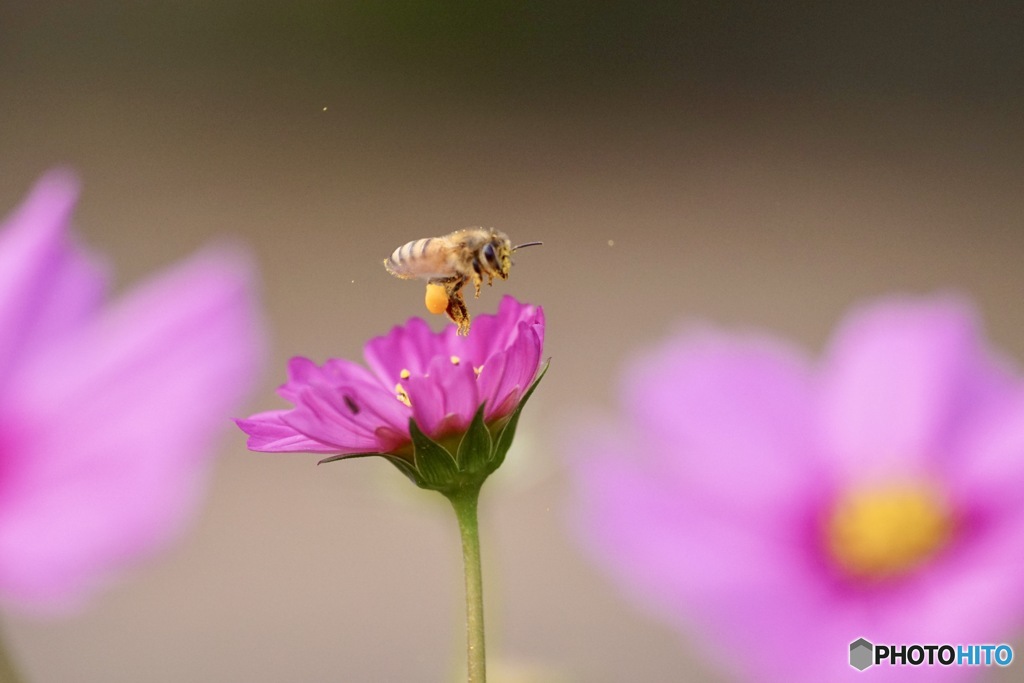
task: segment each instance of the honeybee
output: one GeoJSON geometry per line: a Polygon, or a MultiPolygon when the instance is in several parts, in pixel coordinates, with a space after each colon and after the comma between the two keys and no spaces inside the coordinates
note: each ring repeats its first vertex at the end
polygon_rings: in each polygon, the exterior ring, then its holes
{"type": "Polygon", "coordinates": [[[490,287],[494,278],[507,279],[512,265],[511,255],[518,249],[542,243],[533,242],[512,246],[509,237],[503,232],[490,228],[475,227],[454,231],[444,236],[413,240],[397,248],[383,263],[390,274],[403,279],[419,278],[427,281],[426,304],[431,313],[445,312],[458,327],[458,334],[467,335],[470,328],[470,316],[461,291],[466,282],[472,280],[477,299],[484,277],[490,287]]]}

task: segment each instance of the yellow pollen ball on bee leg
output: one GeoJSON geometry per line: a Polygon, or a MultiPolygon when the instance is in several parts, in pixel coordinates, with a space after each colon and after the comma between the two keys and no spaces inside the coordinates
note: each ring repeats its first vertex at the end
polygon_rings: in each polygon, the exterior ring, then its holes
{"type": "Polygon", "coordinates": [[[428,311],[433,314],[442,314],[447,308],[449,299],[444,287],[438,284],[428,283],[426,287],[425,300],[425,304],[428,311]]]}

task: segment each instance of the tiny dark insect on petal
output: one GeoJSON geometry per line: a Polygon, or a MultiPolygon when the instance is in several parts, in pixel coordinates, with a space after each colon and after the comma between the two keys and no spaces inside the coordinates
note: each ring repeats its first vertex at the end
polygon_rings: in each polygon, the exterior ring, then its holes
{"type": "Polygon", "coordinates": [[[354,415],[359,414],[360,410],[359,406],[352,397],[346,394],[343,398],[346,405],[354,415]]]}

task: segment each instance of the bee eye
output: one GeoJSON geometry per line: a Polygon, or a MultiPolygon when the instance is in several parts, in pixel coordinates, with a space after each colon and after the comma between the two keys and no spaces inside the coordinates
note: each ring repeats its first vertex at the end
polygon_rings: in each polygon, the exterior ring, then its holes
{"type": "Polygon", "coordinates": [[[484,246],[482,250],[483,256],[487,263],[493,267],[497,267],[498,265],[493,244],[488,243],[484,246]]]}

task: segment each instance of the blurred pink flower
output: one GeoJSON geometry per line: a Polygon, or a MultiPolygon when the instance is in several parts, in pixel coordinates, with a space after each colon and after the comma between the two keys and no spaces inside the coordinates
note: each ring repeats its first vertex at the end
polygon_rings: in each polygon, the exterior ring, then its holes
{"type": "Polygon", "coordinates": [[[207,251],[131,291],[112,305],[105,305],[107,276],[99,263],[74,245],[67,231],[78,193],[76,180],[65,172],[46,174],[0,230],[0,601],[25,608],[49,611],[73,607],[114,570],[154,551],[179,532],[197,499],[214,438],[253,382],[262,346],[246,260],[230,250],[207,251]]]}
{"type": "MultiPolygon", "coordinates": [[[[859,680],[848,662],[849,643],[860,637],[882,644],[1000,643],[1019,634],[1024,621],[1024,383],[1008,365],[987,352],[972,309],[965,302],[949,299],[887,299],[853,313],[841,327],[820,365],[814,366],[801,353],[774,339],[707,331],[681,334],[630,365],[622,388],[625,424],[582,435],[574,442],[574,465],[582,498],[576,521],[590,551],[635,598],[694,638],[721,666],[749,680],[800,682],[859,680]]],[[[935,667],[916,672],[930,680],[950,680],[980,674],[982,667],[935,667]]],[[[906,668],[882,666],[869,671],[873,680],[907,676],[906,668]]]]}
{"type": "Polygon", "coordinates": [[[488,424],[501,423],[518,407],[538,373],[544,340],[544,318],[542,309],[505,296],[497,314],[475,317],[472,333],[467,337],[458,336],[453,326],[434,334],[424,320],[417,318],[367,343],[364,351],[369,370],[354,362],[331,358],[321,367],[303,357],[292,358],[288,367],[288,381],[278,389],[281,396],[295,405],[292,409],[263,412],[236,422],[249,436],[248,445],[251,450],[269,452],[305,452],[331,454],[401,453],[411,446],[409,422],[412,417],[421,431],[437,441],[466,432],[479,406],[486,402],[484,418],[488,424]]]}

